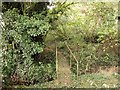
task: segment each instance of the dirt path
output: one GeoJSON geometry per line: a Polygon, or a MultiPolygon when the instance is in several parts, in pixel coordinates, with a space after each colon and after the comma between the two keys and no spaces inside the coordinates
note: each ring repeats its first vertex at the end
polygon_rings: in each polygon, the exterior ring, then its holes
{"type": "Polygon", "coordinates": [[[66,86],[70,85],[71,81],[70,79],[71,75],[71,72],[69,64],[67,60],[62,53],[58,53],[58,80],[57,80],[59,85],[66,86]]]}

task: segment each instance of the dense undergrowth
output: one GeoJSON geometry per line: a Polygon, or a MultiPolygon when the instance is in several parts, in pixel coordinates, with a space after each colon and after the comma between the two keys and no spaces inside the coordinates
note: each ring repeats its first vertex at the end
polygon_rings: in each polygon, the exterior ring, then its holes
{"type": "MultiPolygon", "coordinates": [[[[104,66],[117,66],[118,64],[119,56],[118,58],[119,52],[119,40],[117,30],[117,8],[116,3],[104,3],[99,2],[95,3],[81,3],[75,4],[62,2],[64,3],[56,2],[56,7],[51,10],[44,10],[42,13],[38,12],[30,15],[24,11],[22,15],[17,9],[9,9],[3,12],[3,18],[5,25],[2,31],[2,36],[1,40],[2,44],[2,55],[3,63],[2,67],[3,81],[3,85],[7,86],[8,85],[15,85],[13,84],[20,85],[30,85],[39,84],[54,80],[56,79],[56,66],[55,59],[56,61],[55,52],[55,44],[58,48],[58,52],[61,52],[70,63],[71,59],[71,70],[74,76],[77,72],[76,68],[77,64],[74,60],[66,46],[64,42],[67,42],[72,52],[78,61],[79,67],[79,71],[78,73],[80,78],[82,78],[82,82],[77,82],[83,85],[80,87],[89,87],[88,83],[84,84],[84,78],[89,78],[89,79],[93,78],[94,74],[89,76],[85,76],[80,74],[96,73],[99,69],[99,67],[104,66]]],[[[100,85],[94,87],[100,87],[104,84],[96,81],[92,81],[96,83],[100,83],[100,85]]],[[[105,79],[104,77],[98,75],[97,80],[99,80],[99,78],[105,79]]],[[[73,84],[73,87],[79,87],[78,84],[73,84]]],[[[30,4],[25,4],[28,5],[30,4]]]]}
{"type": "Polygon", "coordinates": [[[64,87],[60,85],[56,85],[55,81],[48,82],[40,84],[37,84],[29,86],[22,85],[20,86],[15,86],[15,88],[54,88],[52,89],[57,88],[63,88],[63,89],[67,88],[71,89],[76,88],[105,88],[103,89],[108,88],[116,88],[116,90],[119,86],[118,78],[120,77],[119,75],[113,75],[109,77],[105,76],[104,75],[99,73],[98,74],[94,73],[96,74],[88,74],[79,76],[79,78],[77,81],[76,76],[76,75],[71,76],[72,81],[73,80],[71,84],[72,85],[69,85],[65,87],[64,87]]]}

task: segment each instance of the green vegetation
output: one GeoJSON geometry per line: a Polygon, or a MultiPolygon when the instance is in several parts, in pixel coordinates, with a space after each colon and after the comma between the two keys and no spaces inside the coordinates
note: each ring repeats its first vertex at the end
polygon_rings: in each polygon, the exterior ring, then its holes
{"type": "MultiPolygon", "coordinates": [[[[99,74],[91,74],[83,75],[79,76],[79,78],[77,81],[73,75],[72,77],[73,81],[71,85],[68,86],[68,88],[114,88],[118,87],[119,83],[118,85],[118,79],[116,79],[120,76],[116,75],[117,76],[112,75],[111,77],[107,77],[102,74],[98,73],[99,74]]],[[[56,86],[54,82],[52,81],[50,82],[49,82],[41,84],[37,84],[29,86],[23,86],[25,85],[19,86],[14,87],[17,88],[22,88],[20,87],[29,88],[42,88],[40,87],[45,88],[62,88],[62,86],[58,85],[60,86],[56,86]]]]}
{"type": "Polygon", "coordinates": [[[119,42],[117,26],[117,14],[118,12],[117,3],[103,2],[69,2],[66,1],[62,2],[53,2],[51,5],[56,6],[49,10],[46,6],[50,4],[46,2],[15,2],[3,3],[3,20],[5,24],[2,29],[2,38],[0,38],[2,45],[2,56],[3,62],[2,69],[3,83],[3,87],[26,88],[61,88],[65,86],[75,88],[101,88],[99,87],[106,88],[116,88],[119,84],[117,80],[119,76],[118,72],[119,68],[118,66],[119,56],[118,58],[119,52],[119,42]]]}

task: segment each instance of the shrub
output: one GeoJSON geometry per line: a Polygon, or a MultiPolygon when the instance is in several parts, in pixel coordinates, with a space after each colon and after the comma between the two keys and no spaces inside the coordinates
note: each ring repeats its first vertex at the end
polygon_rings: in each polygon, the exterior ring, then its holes
{"type": "Polygon", "coordinates": [[[17,10],[15,9],[11,10],[6,11],[3,16],[4,23],[5,21],[5,26],[2,31],[2,47],[3,68],[2,68],[4,84],[11,83],[7,81],[11,81],[11,75],[12,75],[17,72],[19,74],[20,78],[25,79],[26,77],[28,81],[30,81],[34,79],[41,81],[48,75],[50,74],[51,75],[53,68],[52,70],[51,64],[47,64],[45,65],[41,63],[37,65],[38,64],[33,63],[34,59],[33,57],[32,59],[32,55],[43,52],[44,42],[44,38],[49,29],[50,25],[49,24],[46,20],[45,18],[40,18],[44,16],[40,14],[38,15],[34,15],[33,17],[29,17],[24,15],[19,15],[17,10]]]}

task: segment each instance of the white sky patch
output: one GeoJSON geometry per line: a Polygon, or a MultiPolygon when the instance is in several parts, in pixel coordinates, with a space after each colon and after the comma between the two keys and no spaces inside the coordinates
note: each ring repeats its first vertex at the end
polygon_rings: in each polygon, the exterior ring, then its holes
{"type": "Polygon", "coordinates": [[[47,8],[51,10],[55,7],[55,5],[53,6],[48,5],[47,8]]]}

